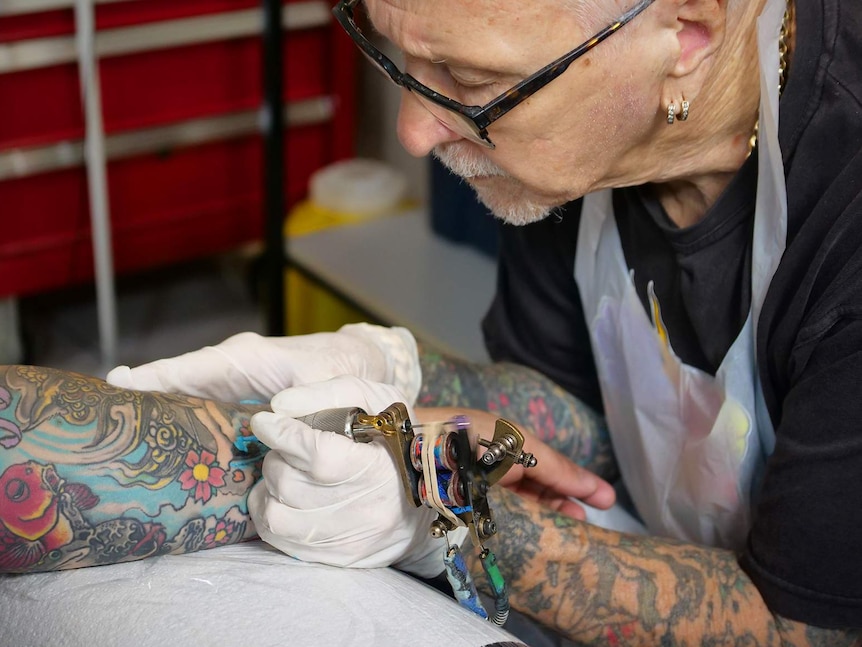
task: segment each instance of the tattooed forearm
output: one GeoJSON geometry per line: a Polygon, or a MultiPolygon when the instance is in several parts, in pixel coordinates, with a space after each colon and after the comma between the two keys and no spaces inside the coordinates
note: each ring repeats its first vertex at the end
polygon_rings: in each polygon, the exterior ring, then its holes
{"type": "Polygon", "coordinates": [[[260,407],[234,405],[181,396],[119,389],[95,378],[46,368],[12,366],[0,368],[0,571],[21,572],[70,568],[131,560],[157,554],[187,552],[249,538],[253,534],[246,505],[247,493],[259,475],[261,454],[256,446],[240,452],[234,443],[238,435],[249,436],[249,419],[260,407]]]}
{"type": "Polygon", "coordinates": [[[779,632],[782,637],[782,647],[862,647],[862,630],[825,629],[807,625],[784,618],[778,617],[776,621],[779,632]]]}
{"type": "Polygon", "coordinates": [[[420,355],[424,383],[416,405],[423,407],[460,407],[484,410],[509,420],[533,432],[540,438],[575,462],[609,480],[616,475],[616,467],[611,453],[609,437],[603,417],[595,413],[592,409],[539,373],[526,367],[510,363],[474,364],[444,356],[424,347],[420,355]]]}
{"type": "MultiPolygon", "coordinates": [[[[727,645],[800,647],[822,645],[861,645],[862,632],[819,629],[772,615],[731,552],[692,545],[656,537],[635,536],[612,532],[564,517],[502,489],[491,493],[500,534],[491,543],[509,585],[512,605],[581,645],[727,645]]],[[[476,582],[485,581],[477,572],[476,582]]]]}

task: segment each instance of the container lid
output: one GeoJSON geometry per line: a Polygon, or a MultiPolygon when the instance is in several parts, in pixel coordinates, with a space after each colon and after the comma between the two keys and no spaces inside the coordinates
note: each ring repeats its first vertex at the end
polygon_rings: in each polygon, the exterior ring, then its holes
{"type": "Polygon", "coordinates": [[[395,209],[405,195],[407,184],[405,175],[385,163],[373,159],[356,158],[331,164],[315,172],[310,179],[310,200],[321,207],[336,212],[358,216],[367,216],[378,215],[395,209]]]}

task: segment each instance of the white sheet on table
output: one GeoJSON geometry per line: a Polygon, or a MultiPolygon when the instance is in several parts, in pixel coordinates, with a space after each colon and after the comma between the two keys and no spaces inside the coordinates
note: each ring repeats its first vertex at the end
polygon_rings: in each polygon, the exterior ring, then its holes
{"type": "Polygon", "coordinates": [[[331,647],[412,646],[479,647],[498,642],[515,641],[512,635],[461,608],[453,600],[393,569],[341,569],[299,562],[257,541],[179,556],[165,556],[135,562],[52,573],[0,577],[0,645],[12,647],[162,647],[169,645],[331,647]]]}

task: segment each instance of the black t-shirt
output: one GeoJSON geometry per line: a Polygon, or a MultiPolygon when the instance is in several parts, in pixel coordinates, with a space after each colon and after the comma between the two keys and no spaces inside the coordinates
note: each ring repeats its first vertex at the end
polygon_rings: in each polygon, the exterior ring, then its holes
{"type": "MultiPolygon", "coordinates": [[[[780,108],[780,142],[784,158],[788,200],[788,245],[767,293],[757,330],[758,368],[768,409],[776,431],[776,445],[768,464],[742,563],[773,612],[817,626],[862,627],[862,5],[856,0],[797,0],[797,42],[780,108]]],[[[751,237],[756,179],[756,155],[752,155],[704,219],[690,228],[675,228],[647,187],[614,191],[614,208],[623,249],[642,300],[647,282],[653,281],[674,350],[685,362],[714,373],[743,324],[750,305],[751,237]]],[[[581,201],[564,207],[560,215],[525,227],[502,226],[497,294],[483,323],[488,351],[494,360],[518,362],[535,368],[595,408],[601,409],[601,398],[574,270],[581,201]]]]}

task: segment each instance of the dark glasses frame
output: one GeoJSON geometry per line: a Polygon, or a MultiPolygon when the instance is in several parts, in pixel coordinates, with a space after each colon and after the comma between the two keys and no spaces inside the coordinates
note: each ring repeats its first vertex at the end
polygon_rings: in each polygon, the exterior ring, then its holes
{"type": "Polygon", "coordinates": [[[431,102],[460,116],[472,125],[476,137],[486,146],[495,147],[487,135],[487,127],[565,72],[572,63],[620,29],[652,4],[655,0],[642,0],[614,22],[577,47],[538,71],[483,106],[468,106],[443,95],[428,87],[410,75],[399,70],[395,63],[372,44],[359,28],[354,20],[354,9],[361,0],[342,0],[332,9],[335,18],[350,37],[368,58],[390,77],[396,85],[418,93],[431,102]]]}

